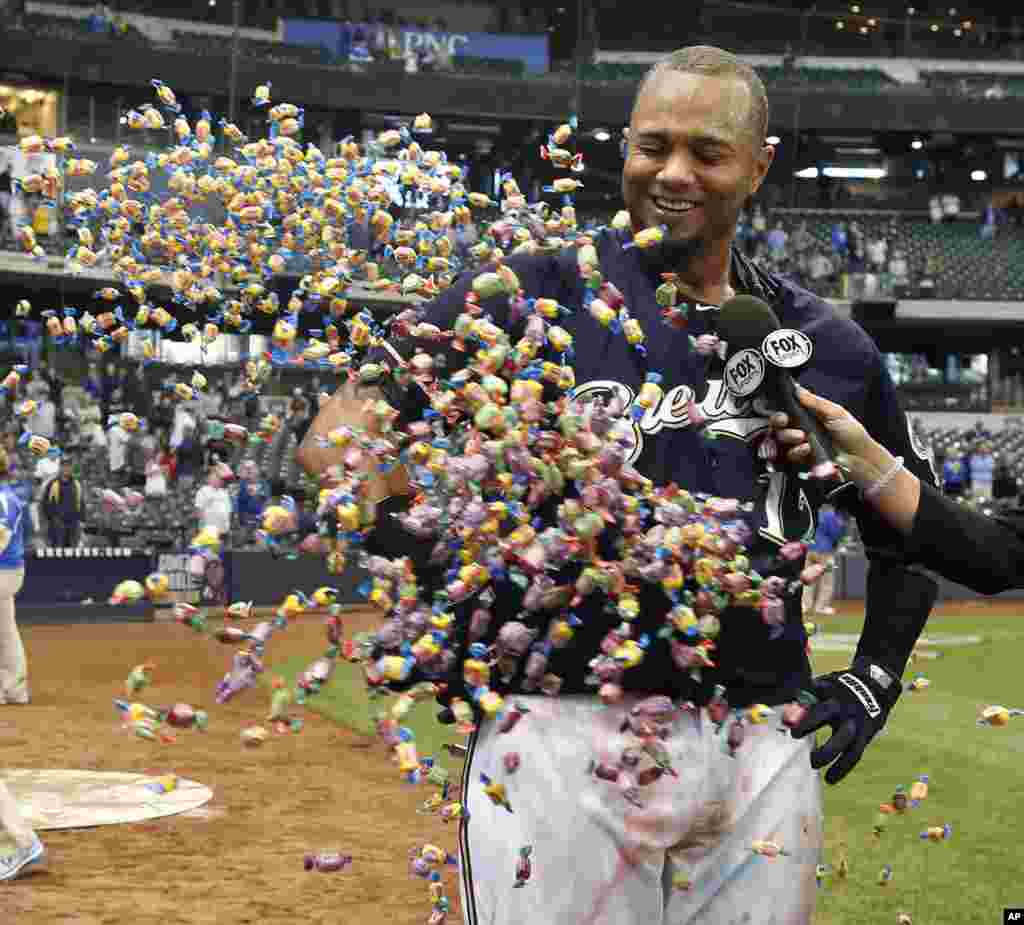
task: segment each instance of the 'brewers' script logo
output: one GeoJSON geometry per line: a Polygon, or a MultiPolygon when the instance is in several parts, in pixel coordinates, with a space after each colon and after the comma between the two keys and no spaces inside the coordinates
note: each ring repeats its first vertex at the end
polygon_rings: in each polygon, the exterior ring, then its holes
{"type": "MultiPolygon", "coordinates": [[[[750,399],[736,397],[717,379],[710,379],[705,397],[695,404],[705,421],[708,435],[738,439],[751,444],[768,434],[771,410],[760,395],[750,399]]],[[[758,530],[762,537],[780,545],[791,540],[810,540],[815,532],[814,513],[804,491],[786,473],[777,471],[769,476],[768,487],[764,500],[764,525],[758,530]]],[[[664,429],[684,429],[691,426],[689,407],[696,394],[690,386],[680,385],[666,391],[660,403],[648,409],[640,419],[632,424],[633,442],[628,458],[628,462],[634,463],[643,452],[645,437],[656,435],[664,429]]],[[[592,380],[576,387],[572,396],[583,402],[618,396],[627,409],[626,416],[637,395],[629,386],[612,380],[592,380]]]]}

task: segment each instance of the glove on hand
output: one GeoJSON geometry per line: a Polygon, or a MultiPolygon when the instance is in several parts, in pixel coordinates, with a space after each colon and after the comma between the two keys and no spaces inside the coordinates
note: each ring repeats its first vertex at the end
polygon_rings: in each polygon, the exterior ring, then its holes
{"type": "Polygon", "coordinates": [[[810,692],[819,700],[791,730],[793,737],[800,739],[827,725],[833,734],[822,744],[811,751],[811,767],[818,769],[831,765],[825,773],[826,782],[833,785],[843,779],[860,759],[866,747],[883,727],[892,708],[902,692],[901,682],[880,665],[865,659],[858,659],[851,668],[814,678],[810,692]]]}

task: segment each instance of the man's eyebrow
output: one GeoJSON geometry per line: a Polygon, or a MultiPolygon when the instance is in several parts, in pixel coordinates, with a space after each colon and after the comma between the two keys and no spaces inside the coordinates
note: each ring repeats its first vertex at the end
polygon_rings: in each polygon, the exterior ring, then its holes
{"type": "MultiPolygon", "coordinates": [[[[698,144],[734,148],[736,143],[726,137],[705,131],[689,136],[690,141],[698,144]]],[[[648,140],[665,141],[671,134],[665,130],[651,129],[638,132],[630,135],[631,140],[648,140]]]]}

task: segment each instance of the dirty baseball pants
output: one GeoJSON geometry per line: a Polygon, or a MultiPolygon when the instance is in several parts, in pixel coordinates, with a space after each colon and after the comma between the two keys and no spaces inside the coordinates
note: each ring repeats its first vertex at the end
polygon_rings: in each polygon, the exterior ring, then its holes
{"type": "Polygon", "coordinates": [[[24,568],[0,569],[0,704],[7,702],[22,702],[27,699],[28,694],[26,654],[15,619],[15,596],[22,586],[24,579],[24,568]]]}
{"type": "Polygon", "coordinates": [[[501,735],[493,721],[484,720],[470,741],[465,761],[463,801],[468,817],[460,826],[460,890],[465,925],[810,925],[817,893],[815,873],[823,849],[820,775],[810,767],[811,740],[794,741],[772,716],[765,724],[748,725],[746,740],[731,757],[726,744],[727,724],[717,731],[704,712],[676,717],[664,743],[678,777],[667,775],[640,789],[641,809],[626,800],[617,785],[588,773],[592,761],[616,765],[623,748],[639,741],[619,727],[639,697],[628,694],[618,706],[606,707],[595,696],[515,697],[531,710],[510,732],[501,735]],[[505,785],[511,810],[493,803],[483,790],[480,773],[505,785]],[[520,888],[514,888],[520,847],[531,845],[532,877],[520,888]],[[772,858],[752,851],[754,841],[774,842],[787,853],[772,858]],[[503,756],[517,751],[521,766],[510,775],[503,766],[503,756]]]}

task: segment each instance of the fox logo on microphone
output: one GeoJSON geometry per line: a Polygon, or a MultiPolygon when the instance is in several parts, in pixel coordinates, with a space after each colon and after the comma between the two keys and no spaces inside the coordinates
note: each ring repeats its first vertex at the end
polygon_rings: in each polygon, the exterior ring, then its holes
{"type": "Polygon", "coordinates": [[[778,367],[785,368],[795,368],[803,365],[810,359],[812,352],[812,342],[806,335],[799,331],[791,329],[779,329],[766,336],[762,344],[762,353],[767,361],[778,367]]]}
{"type": "Polygon", "coordinates": [[[763,358],[758,350],[751,348],[746,348],[736,352],[726,363],[724,375],[726,386],[733,395],[740,397],[746,397],[754,393],[764,380],[765,367],[763,358]]]}

